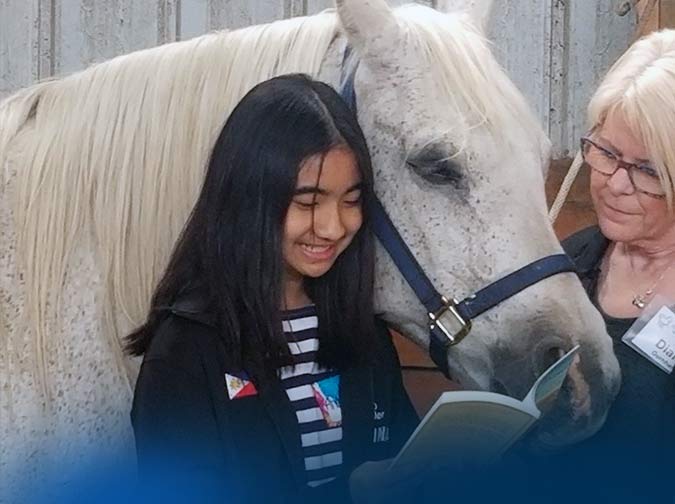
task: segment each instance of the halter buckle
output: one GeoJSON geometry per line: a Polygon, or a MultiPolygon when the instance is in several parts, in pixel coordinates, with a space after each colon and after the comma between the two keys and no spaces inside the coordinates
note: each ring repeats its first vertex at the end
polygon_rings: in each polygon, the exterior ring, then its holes
{"type": "Polygon", "coordinates": [[[459,313],[457,309],[458,302],[456,299],[448,300],[445,296],[441,296],[443,305],[437,312],[429,312],[428,316],[430,320],[429,327],[431,331],[437,328],[440,330],[447,340],[444,345],[446,347],[454,346],[467,336],[471,330],[472,326],[471,320],[465,320],[459,313]],[[456,330],[448,330],[446,324],[456,330]]]}

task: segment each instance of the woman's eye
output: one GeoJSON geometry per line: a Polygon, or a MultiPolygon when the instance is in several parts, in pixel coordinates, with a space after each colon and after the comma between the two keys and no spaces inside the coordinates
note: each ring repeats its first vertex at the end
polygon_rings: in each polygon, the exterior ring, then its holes
{"type": "Polygon", "coordinates": [[[658,180],[659,176],[657,172],[654,168],[653,168],[649,166],[643,165],[638,165],[637,168],[640,172],[650,177],[657,178],[658,180]]]}
{"type": "Polygon", "coordinates": [[[601,149],[600,150],[601,154],[606,158],[611,160],[615,160],[618,158],[614,154],[608,151],[601,149]]]}

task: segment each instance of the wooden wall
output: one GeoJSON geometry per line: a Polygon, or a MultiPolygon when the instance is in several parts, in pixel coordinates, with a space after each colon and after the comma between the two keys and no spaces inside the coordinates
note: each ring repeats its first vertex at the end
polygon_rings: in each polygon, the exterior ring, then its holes
{"type": "Polygon", "coordinates": [[[644,35],[660,28],[675,27],[675,0],[639,0],[637,4],[637,8],[639,19],[639,26],[635,37],[644,35]]]}
{"type": "MultiPolygon", "coordinates": [[[[333,5],[333,0],[0,0],[0,97],[38,80],[69,73],[120,54],[172,41],[187,39],[214,29],[233,28],[317,12],[333,5]]],[[[583,131],[585,102],[600,76],[630,42],[637,18],[636,9],[620,10],[618,0],[493,0],[492,15],[487,24],[487,32],[499,60],[529,101],[554,142],[556,157],[566,157],[576,146],[577,139],[583,131]]],[[[418,0],[430,6],[455,5],[474,0],[418,0]]],[[[389,0],[392,5],[404,4],[407,0],[389,0]]]]}

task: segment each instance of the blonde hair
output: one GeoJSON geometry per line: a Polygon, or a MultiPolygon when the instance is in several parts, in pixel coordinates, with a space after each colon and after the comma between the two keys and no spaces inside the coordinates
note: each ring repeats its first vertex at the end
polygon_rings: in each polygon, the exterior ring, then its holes
{"type": "Polygon", "coordinates": [[[675,75],[675,30],[662,30],[646,36],[635,42],[621,58],[613,65],[593,96],[588,107],[588,118],[592,128],[602,125],[609,115],[614,112],[620,112],[634,136],[643,142],[652,164],[659,174],[666,196],[669,209],[673,210],[673,194],[675,190],[675,75]]]}

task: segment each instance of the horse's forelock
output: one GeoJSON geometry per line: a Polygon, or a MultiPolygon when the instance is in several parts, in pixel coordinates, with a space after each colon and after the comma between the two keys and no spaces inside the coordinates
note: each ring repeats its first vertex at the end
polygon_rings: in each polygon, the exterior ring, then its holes
{"type": "Polygon", "coordinates": [[[502,138],[502,133],[514,129],[513,118],[519,117],[518,124],[532,140],[538,140],[544,150],[548,142],[537,120],[524,98],[499,65],[490,51],[489,43],[466,15],[461,13],[443,14],[424,6],[411,4],[397,9],[396,13],[409,41],[416,45],[427,58],[433,74],[433,79],[447,96],[447,103],[456,110],[464,108],[470,111],[473,123],[468,124],[467,131],[480,126],[486,126],[496,139],[502,138]]]}

